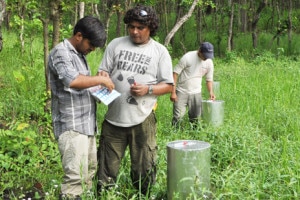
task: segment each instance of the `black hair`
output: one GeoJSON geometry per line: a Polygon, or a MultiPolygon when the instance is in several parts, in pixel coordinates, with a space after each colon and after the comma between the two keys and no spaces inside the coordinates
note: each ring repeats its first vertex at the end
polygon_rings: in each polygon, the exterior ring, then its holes
{"type": "Polygon", "coordinates": [[[83,38],[85,38],[89,40],[92,46],[97,47],[103,47],[105,43],[107,38],[105,29],[102,23],[98,18],[90,16],[86,16],[82,18],[76,23],[76,24],[74,28],[73,35],[74,35],[78,32],[80,32],[82,34],[83,38]]]}
{"type": "Polygon", "coordinates": [[[150,36],[155,36],[159,26],[159,22],[158,17],[155,11],[155,10],[150,7],[139,5],[129,10],[128,10],[125,15],[123,20],[126,25],[134,21],[136,21],[140,23],[149,27],[150,31],[150,36]]]}

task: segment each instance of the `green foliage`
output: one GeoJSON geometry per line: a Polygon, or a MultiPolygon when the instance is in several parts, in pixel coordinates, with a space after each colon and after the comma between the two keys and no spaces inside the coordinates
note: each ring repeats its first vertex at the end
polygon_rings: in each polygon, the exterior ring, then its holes
{"type": "Polygon", "coordinates": [[[34,49],[32,54],[21,55],[23,54],[19,51],[16,51],[17,40],[14,34],[10,34],[10,37],[4,37],[4,41],[5,47],[1,53],[1,57],[0,62],[2,67],[3,65],[7,70],[4,72],[5,74],[1,80],[3,86],[2,90],[6,95],[0,97],[2,103],[6,108],[6,118],[13,120],[16,118],[20,118],[25,116],[33,118],[36,118],[43,115],[43,107],[38,107],[35,105],[42,105],[45,98],[44,93],[45,87],[44,70],[42,48],[40,44],[40,40],[36,39],[31,45],[37,45],[34,49]]]}
{"type": "MultiPolygon", "coordinates": [[[[207,141],[211,144],[211,184],[210,193],[213,199],[298,199],[300,188],[299,164],[300,154],[300,136],[299,131],[300,123],[297,117],[300,110],[299,102],[300,74],[298,59],[286,56],[287,49],[284,43],[275,49],[265,50],[260,47],[251,51],[251,36],[240,34],[235,41],[235,46],[238,50],[227,52],[221,48],[223,57],[218,56],[214,59],[215,69],[215,79],[220,82],[220,94],[217,98],[225,101],[225,113],[223,126],[213,127],[200,120],[197,127],[191,126],[186,115],[179,129],[171,127],[172,111],[172,104],[169,99],[170,95],[159,96],[158,107],[156,111],[157,123],[158,162],[157,181],[152,190],[153,199],[167,199],[167,184],[168,180],[167,173],[167,154],[166,147],[169,142],[182,139],[207,141]]],[[[59,186],[63,175],[57,145],[52,133],[50,113],[44,113],[45,100],[48,95],[45,91],[45,82],[41,41],[37,38],[32,42],[33,55],[26,48],[23,56],[19,51],[18,40],[15,34],[4,32],[5,47],[0,54],[0,86],[1,90],[0,101],[0,175],[0,196],[8,196],[12,199],[25,199],[25,197],[51,199],[56,199],[60,190],[59,186]]],[[[98,199],[146,199],[137,192],[132,186],[130,178],[130,159],[127,151],[121,167],[116,187],[104,192],[98,199]]],[[[95,74],[102,57],[103,50],[97,50],[87,56],[93,74],[95,74]]],[[[98,104],[98,123],[100,128],[107,108],[104,104],[98,104]]],[[[261,33],[261,45],[270,43],[270,35],[261,33]]],[[[208,95],[204,84],[203,87],[203,98],[206,99],[208,95]]],[[[95,199],[97,195],[91,197],[86,193],[83,199],[95,199]]],[[[173,59],[173,66],[178,63],[179,57],[173,59]]],[[[173,48],[174,54],[183,48],[173,48]]],[[[295,50],[298,42],[291,44],[295,50]]],[[[222,39],[221,46],[225,45],[222,39]]],[[[92,192],[96,193],[96,187],[92,192]]]]}
{"type": "Polygon", "coordinates": [[[24,31],[25,37],[32,37],[37,34],[41,33],[42,29],[42,24],[40,20],[37,18],[41,15],[40,14],[37,1],[36,1],[30,0],[32,1],[24,2],[18,2],[18,4],[8,4],[8,9],[6,10],[15,10],[19,9],[19,13],[14,15],[13,16],[13,20],[10,21],[10,27],[16,30],[21,29],[22,25],[24,27],[24,31]],[[22,14],[21,12],[22,8],[24,10],[22,14]],[[17,5],[19,7],[14,7],[17,5]]]}
{"type": "Polygon", "coordinates": [[[74,27],[70,24],[66,27],[62,27],[64,28],[60,29],[61,38],[65,39],[63,38],[69,38],[73,33],[73,29],[74,27]]]}
{"type": "Polygon", "coordinates": [[[38,125],[30,124],[18,120],[7,124],[7,130],[3,129],[0,129],[1,144],[0,153],[0,165],[2,166],[0,172],[2,174],[0,184],[0,195],[4,190],[11,189],[11,193],[20,194],[20,187],[27,191],[37,183],[43,184],[52,179],[60,177],[50,171],[49,165],[53,165],[54,168],[60,169],[60,158],[57,147],[53,142],[53,138],[48,136],[49,131],[43,133],[43,129],[47,128],[38,125]],[[42,171],[44,173],[37,173],[42,171]]]}

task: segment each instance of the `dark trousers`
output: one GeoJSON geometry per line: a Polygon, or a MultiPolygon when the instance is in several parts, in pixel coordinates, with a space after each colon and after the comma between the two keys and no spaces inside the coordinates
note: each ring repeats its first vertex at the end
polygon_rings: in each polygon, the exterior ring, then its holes
{"type": "Polygon", "coordinates": [[[127,146],[129,146],[131,163],[131,177],[134,187],[144,194],[150,189],[151,185],[155,183],[156,177],[156,163],[157,155],[156,132],[156,118],[154,113],[151,113],[145,120],[143,123],[132,127],[121,127],[115,126],[106,121],[103,122],[100,140],[100,145],[98,149],[98,183],[102,188],[115,183],[118,173],[120,167],[121,161],[124,156],[127,146]]]}

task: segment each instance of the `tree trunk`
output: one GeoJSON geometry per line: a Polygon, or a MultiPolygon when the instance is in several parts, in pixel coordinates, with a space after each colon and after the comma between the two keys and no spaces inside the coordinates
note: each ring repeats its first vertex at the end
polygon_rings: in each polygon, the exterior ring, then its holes
{"type": "Polygon", "coordinates": [[[96,16],[100,17],[100,15],[98,9],[98,5],[97,4],[93,4],[93,11],[94,9],[93,13],[94,12],[96,16]]]}
{"type": "Polygon", "coordinates": [[[197,37],[197,41],[200,41],[198,42],[202,41],[202,37],[201,32],[202,34],[201,28],[202,30],[201,26],[202,28],[202,19],[201,12],[201,8],[198,8],[197,10],[196,19],[197,35],[196,33],[197,37]]]}
{"type": "MultiPolygon", "coordinates": [[[[278,2],[275,2],[273,6],[274,8],[273,10],[275,11],[273,12],[277,14],[277,18],[276,29],[277,30],[275,34],[272,38],[269,44],[270,48],[269,46],[270,49],[276,39],[277,41],[277,45],[279,45],[280,41],[280,35],[282,34],[282,30],[280,26],[281,26],[280,23],[281,19],[280,21],[281,17],[280,16],[280,11],[279,7],[278,2]]],[[[274,24],[271,25],[275,26],[274,24]]]]}
{"type": "Polygon", "coordinates": [[[25,5],[20,5],[19,9],[19,13],[18,14],[20,18],[20,30],[19,37],[21,45],[21,53],[23,54],[25,50],[24,44],[25,46],[24,35],[24,27],[25,13],[25,9],[26,11],[25,5]]]}
{"type": "Polygon", "coordinates": [[[262,11],[266,6],[267,2],[267,0],[262,0],[259,5],[259,6],[256,11],[256,12],[253,17],[252,26],[252,33],[253,47],[254,49],[257,48],[257,25],[260,18],[260,15],[262,11]]]}
{"type": "Polygon", "coordinates": [[[287,26],[288,30],[288,48],[287,52],[289,56],[291,52],[289,51],[291,51],[292,39],[292,13],[293,9],[292,0],[288,0],[288,28],[287,26]]]}
{"type": "Polygon", "coordinates": [[[2,24],[4,17],[6,5],[5,7],[5,0],[0,0],[0,52],[1,52],[3,45],[2,30],[2,24]]]}
{"type": "Polygon", "coordinates": [[[106,21],[106,31],[108,36],[109,32],[107,31],[109,31],[109,27],[110,19],[113,14],[113,11],[110,11],[108,14],[106,21]]]}
{"type": "MultiPolygon", "coordinates": [[[[48,27],[49,21],[52,20],[53,25],[52,44],[51,48],[52,48],[57,45],[60,41],[60,22],[61,4],[61,0],[52,0],[49,2],[50,6],[50,20],[46,19],[42,20],[43,26],[44,46],[44,63],[45,71],[46,85],[46,89],[47,95],[48,95],[51,88],[50,89],[50,84],[48,81],[47,75],[48,65],[49,46],[48,27]]],[[[45,101],[46,104],[44,108],[45,112],[50,112],[50,97],[51,96],[47,96],[46,103],[45,101]]]]}
{"type": "Polygon", "coordinates": [[[47,74],[47,68],[49,52],[49,36],[48,38],[49,32],[48,27],[49,23],[49,19],[39,19],[42,21],[43,27],[43,34],[44,46],[43,51],[44,49],[44,66],[45,70],[46,86],[46,91],[49,91],[50,89],[50,85],[48,81],[47,74]]]}
{"type": "Polygon", "coordinates": [[[78,8],[79,6],[76,2],[74,8],[75,9],[74,14],[74,23],[75,25],[78,20],[78,8]]]}
{"type": "Polygon", "coordinates": [[[84,2],[80,2],[79,5],[79,19],[83,18],[84,17],[85,7],[85,3],[84,2]]]}
{"type": "Polygon", "coordinates": [[[228,40],[227,47],[228,51],[231,51],[232,50],[233,36],[233,28],[234,12],[234,2],[233,4],[232,0],[229,0],[228,3],[231,10],[230,13],[230,21],[228,29],[228,40]]]}
{"type": "MultiPolygon", "coordinates": [[[[106,18],[105,19],[105,24],[107,35],[109,35],[109,30],[110,22],[112,15],[116,12],[118,13],[121,8],[120,5],[117,5],[117,6],[113,4],[115,2],[109,1],[111,2],[107,3],[105,10],[106,11],[105,14],[106,18]]],[[[117,21],[118,19],[116,30],[117,33],[118,31],[118,26],[122,26],[120,25],[121,23],[120,24],[121,20],[120,22],[120,16],[116,16],[118,17],[117,21]]],[[[117,34],[118,36],[118,33],[117,34]]]]}
{"type": "Polygon", "coordinates": [[[215,30],[217,34],[216,36],[216,40],[214,46],[214,50],[215,54],[221,55],[221,46],[222,36],[221,36],[223,31],[221,23],[223,23],[220,21],[223,21],[222,14],[222,12],[219,5],[220,5],[219,1],[216,1],[215,13],[219,13],[213,15],[213,19],[215,26],[215,30]]]}
{"type": "Polygon", "coordinates": [[[240,7],[241,7],[240,10],[240,23],[241,27],[240,25],[241,29],[240,27],[241,32],[245,33],[247,30],[247,24],[248,26],[247,19],[247,11],[245,7],[247,3],[247,0],[242,0],[240,7]]]}
{"type": "Polygon", "coordinates": [[[44,112],[50,113],[51,99],[49,94],[51,87],[50,89],[50,84],[48,78],[48,65],[49,47],[49,32],[48,27],[49,23],[49,19],[42,19],[40,18],[41,22],[42,20],[43,27],[43,31],[44,49],[43,47],[44,53],[44,73],[46,85],[46,89],[47,97],[45,100],[44,112]]]}
{"type": "MultiPolygon", "coordinates": [[[[121,35],[121,29],[122,19],[122,15],[121,10],[122,12],[121,7],[120,9],[117,5],[116,7],[117,20],[116,33],[116,37],[122,36],[121,35]]],[[[118,5],[120,5],[119,0],[117,0],[116,3],[118,5]]]]}
{"type": "Polygon", "coordinates": [[[278,2],[276,5],[277,15],[278,15],[277,30],[277,35],[276,33],[275,38],[277,38],[277,46],[281,45],[280,44],[280,36],[282,32],[281,26],[281,22],[280,7],[278,2]]]}
{"type": "Polygon", "coordinates": [[[51,18],[53,22],[53,31],[52,44],[52,48],[57,45],[60,41],[60,14],[61,0],[50,1],[51,13],[51,18]]]}
{"type": "Polygon", "coordinates": [[[165,29],[163,30],[165,30],[165,34],[167,34],[169,30],[168,29],[168,25],[169,27],[168,22],[168,12],[166,0],[163,0],[163,6],[165,11],[163,16],[164,16],[165,29]]]}
{"type": "Polygon", "coordinates": [[[182,24],[190,18],[196,6],[199,1],[200,0],[194,0],[191,7],[190,8],[187,14],[180,18],[177,22],[173,28],[168,34],[165,39],[164,45],[167,46],[169,45],[170,41],[173,37],[174,35],[182,25],[182,24]]]}

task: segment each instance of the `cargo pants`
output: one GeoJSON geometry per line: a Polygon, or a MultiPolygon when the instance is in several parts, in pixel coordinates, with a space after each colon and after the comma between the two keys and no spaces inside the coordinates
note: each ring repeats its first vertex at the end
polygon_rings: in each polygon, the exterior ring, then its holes
{"type": "Polygon", "coordinates": [[[156,118],[154,113],[152,112],[145,120],[144,122],[132,127],[121,127],[115,126],[106,121],[103,122],[100,140],[100,145],[98,151],[98,185],[102,189],[112,184],[115,184],[119,170],[122,158],[124,157],[127,146],[129,147],[131,164],[131,170],[130,174],[133,186],[143,194],[147,194],[151,187],[156,181],[156,165],[157,155],[156,132],[156,118]]]}

